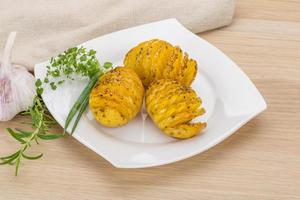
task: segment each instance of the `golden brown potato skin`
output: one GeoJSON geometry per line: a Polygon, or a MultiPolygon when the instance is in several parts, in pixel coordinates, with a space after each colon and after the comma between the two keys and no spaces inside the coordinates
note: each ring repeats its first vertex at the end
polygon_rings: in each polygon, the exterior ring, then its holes
{"type": "Polygon", "coordinates": [[[195,92],[191,87],[181,84],[176,81],[168,79],[161,79],[151,83],[146,93],[146,108],[148,113],[151,117],[155,124],[166,134],[179,139],[183,139],[192,137],[198,134],[200,131],[206,127],[206,123],[199,122],[197,123],[190,123],[191,120],[205,113],[205,109],[201,107],[202,102],[195,92]]]}
{"type": "Polygon", "coordinates": [[[156,80],[163,79],[170,79],[175,80],[185,85],[189,86],[195,78],[197,71],[197,62],[194,60],[189,58],[188,54],[183,52],[178,46],[174,46],[167,42],[162,40],[156,39],[152,39],[144,42],[131,49],[126,55],[124,61],[124,66],[132,68],[138,75],[141,79],[145,88],[152,82],[156,80]]]}
{"type": "Polygon", "coordinates": [[[89,104],[90,109],[98,122],[103,125],[109,127],[116,127],[121,126],[127,123],[136,116],[136,115],[140,110],[142,105],[144,93],[144,89],[141,81],[135,71],[130,68],[126,67],[118,67],[103,75],[90,93],[89,104]]]}

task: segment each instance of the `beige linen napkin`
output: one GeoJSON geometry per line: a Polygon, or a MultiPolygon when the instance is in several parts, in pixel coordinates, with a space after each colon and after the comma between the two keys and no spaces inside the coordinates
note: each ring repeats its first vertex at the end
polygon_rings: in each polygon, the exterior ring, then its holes
{"type": "Polygon", "coordinates": [[[1,0],[0,13],[0,55],[3,50],[4,45],[9,33],[14,30],[18,32],[11,60],[15,63],[22,64],[32,70],[35,63],[43,61],[67,48],[78,44],[101,35],[129,27],[160,20],[168,18],[176,18],[185,26],[192,31],[196,33],[216,28],[227,25],[231,22],[234,11],[234,0],[48,0],[1,0]]]}

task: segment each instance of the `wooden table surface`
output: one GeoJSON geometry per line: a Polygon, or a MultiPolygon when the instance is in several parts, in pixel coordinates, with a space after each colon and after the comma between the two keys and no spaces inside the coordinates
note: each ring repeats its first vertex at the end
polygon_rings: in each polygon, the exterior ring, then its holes
{"type": "MultiPolygon", "coordinates": [[[[229,56],[245,71],[261,92],[267,101],[268,109],[243,127],[228,139],[210,150],[186,160],[163,166],[144,169],[116,169],[102,158],[81,144],[71,137],[44,143],[34,149],[38,152],[45,152],[44,157],[38,161],[27,161],[22,165],[20,176],[14,177],[14,167],[0,166],[0,200],[42,199],[46,200],[51,199],[131,199],[155,200],[162,199],[182,200],[188,199],[300,199],[300,0],[238,0],[235,19],[231,26],[199,35],[204,38],[222,50],[229,56]]],[[[18,117],[9,123],[0,123],[0,155],[5,155],[13,151],[19,145],[4,132],[4,127],[18,127],[22,118],[18,117]]]]}

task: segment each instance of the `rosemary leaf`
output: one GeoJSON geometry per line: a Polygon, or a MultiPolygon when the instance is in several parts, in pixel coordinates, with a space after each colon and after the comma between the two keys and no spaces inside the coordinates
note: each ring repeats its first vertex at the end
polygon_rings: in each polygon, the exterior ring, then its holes
{"type": "Polygon", "coordinates": [[[61,134],[50,134],[46,135],[38,134],[37,137],[39,137],[41,139],[46,140],[50,140],[57,139],[63,137],[63,135],[61,134]]]}
{"type": "Polygon", "coordinates": [[[10,128],[7,128],[7,130],[11,136],[17,140],[22,144],[26,143],[26,141],[22,139],[22,135],[15,132],[10,128]]]}
{"type": "Polygon", "coordinates": [[[21,137],[25,137],[25,138],[30,136],[32,133],[33,132],[24,131],[20,129],[16,128],[14,129],[19,132],[21,135],[21,137]]]}
{"type": "Polygon", "coordinates": [[[11,158],[15,158],[19,153],[21,151],[18,151],[8,156],[2,157],[0,159],[2,160],[6,160],[11,158]]]}
{"type": "Polygon", "coordinates": [[[43,153],[40,154],[36,156],[30,156],[26,155],[23,153],[22,152],[22,157],[23,157],[29,160],[36,160],[42,157],[43,155],[43,153]]]}

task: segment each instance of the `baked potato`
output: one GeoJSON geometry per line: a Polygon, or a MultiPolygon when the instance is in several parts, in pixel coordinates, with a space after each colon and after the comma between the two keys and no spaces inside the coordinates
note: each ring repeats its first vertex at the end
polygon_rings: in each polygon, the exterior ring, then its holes
{"type": "Polygon", "coordinates": [[[136,115],[140,110],[142,105],[144,94],[144,88],[141,81],[138,76],[133,69],[126,67],[118,67],[103,75],[92,90],[90,94],[89,101],[89,106],[91,111],[98,122],[103,125],[109,127],[116,127],[121,126],[127,123],[136,116],[136,115]]]}
{"type": "Polygon", "coordinates": [[[150,84],[147,90],[145,99],[146,103],[146,109],[148,113],[156,125],[165,133],[175,138],[182,139],[189,138],[197,135],[200,131],[206,127],[206,123],[199,122],[195,123],[191,123],[190,121],[199,116],[205,113],[204,107],[201,107],[202,103],[201,99],[197,95],[195,91],[189,86],[183,85],[176,81],[168,79],[160,79],[150,84]]]}
{"type": "Polygon", "coordinates": [[[174,46],[167,42],[162,40],[157,39],[153,39],[139,44],[135,47],[130,50],[126,55],[124,61],[124,66],[132,68],[138,75],[141,79],[145,88],[152,82],[163,78],[175,80],[184,85],[189,86],[195,78],[197,71],[197,62],[194,60],[189,58],[188,54],[183,52],[178,46],[174,46]]]}

